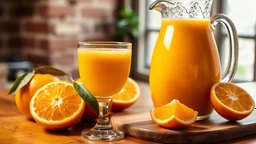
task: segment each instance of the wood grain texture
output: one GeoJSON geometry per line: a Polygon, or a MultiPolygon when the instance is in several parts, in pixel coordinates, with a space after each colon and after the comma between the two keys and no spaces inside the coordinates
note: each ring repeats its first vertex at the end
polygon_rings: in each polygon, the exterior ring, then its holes
{"type": "MultiPolygon", "coordinates": [[[[256,114],[255,110],[249,117],[237,122],[231,122],[225,119],[220,116],[214,111],[209,120],[200,121],[193,124],[187,128],[183,129],[179,129],[173,130],[160,127],[151,120],[149,110],[154,106],[150,105],[144,106],[142,99],[137,107],[125,112],[117,114],[116,116],[112,118],[112,122],[115,128],[123,130],[127,134],[133,137],[150,141],[165,143],[202,143],[225,142],[240,143],[239,141],[245,137],[249,137],[255,140],[255,136],[251,136],[256,133],[256,114]]],[[[243,84],[238,84],[243,88],[247,90],[256,101],[256,83],[245,83],[243,84]]]]}
{"type": "MultiPolygon", "coordinates": [[[[256,130],[255,124],[256,118],[256,114],[254,113],[244,120],[237,123],[231,123],[215,114],[212,117],[209,121],[202,121],[194,124],[190,127],[186,129],[172,130],[162,128],[152,122],[149,116],[149,109],[152,108],[152,105],[148,83],[138,82],[141,89],[141,96],[134,106],[131,107],[122,112],[116,113],[112,113],[112,120],[114,123],[114,127],[123,129],[126,133],[125,138],[119,141],[110,142],[88,141],[80,136],[82,130],[91,128],[95,123],[84,122],[80,122],[73,127],[62,131],[50,131],[43,128],[34,122],[26,119],[18,110],[15,104],[13,95],[7,96],[7,91],[0,91],[0,144],[75,144],[79,143],[100,144],[154,144],[154,141],[164,141],[169,143],[174,142],[183,142],[181,141],[190,142],[206,142],[204,141],[214,142],[216,138],[218,139],[222,138],[228,140],[222,143],[232,143],[239,144],[256,142],[256,135],[244,137],[245,135],[254,134],[256,130]],[[238,136],[243,138],[233,139],[234,135],[238,136]],[[232,131],[232,129],[238,127],[238,129],[232,131]],[[173,134],[170,138],[170,131],[173,134]],[[227,137],[223,137],[222,135],[227,135],[227,137]]],[[[256,83],[249,83],[247,84],[241,84],[255,99],[256,83]]]]}
{"type": "Polygon", "coordinates": [[[242,137],[254,134],[256,134],[256,112],[255,112],[245,119],[237,122],[231,122],[221,117],[215,112],[211,116],[209,120],[199,121],[186,128],[178,129],[169,129],[163,128],[156,124],[151,120],[149,112],[149,108],[140,108],[142,109],[137,108],[136,111],[131,112],[131,114],[125,114],[121,113],[112,118],[112,123],[114,123],[115,128],[121,129],[127,134],[134,137],[151,141],[159,142],[164,143],[210,143],[224,141],[242,137]]]}
{"type": "MultiPolygon", "coordinates": [[[[77,144],[81,143],[98,144],[108,144],[109,142],[90,141],[85,139],[80,136],[82,131],[85,129],[89,129],[93,127],[95,123],[91,122],[80,122],[71,128],[66,130],[58,131],[53,131],[47,130],[38,125],[35,121],[29,120],[19,112],[16,106],[13,95],[7,95],[7,91],[0,91],[0,144],[77,144]]],[[[143,143],[154,144],[154,142],[146,141],[134,138],[129,136],[125,136],[125,138],[119,141],[110,142],[112,144],[118,143],[123,144],[139,144],[143,143]]]]}

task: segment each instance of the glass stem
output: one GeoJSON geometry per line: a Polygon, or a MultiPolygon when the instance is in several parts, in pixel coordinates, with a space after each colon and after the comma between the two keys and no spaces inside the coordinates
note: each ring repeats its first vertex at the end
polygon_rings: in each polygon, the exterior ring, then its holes
{"type": "Polygon", "coordinates": [[[99,117],[97,120],[97,122],[95,126],[95,129],[100,130],[111,130],[112,128],[112,124],[111,126],[110,121],[108,115],[108,109],[109,101],[111,100],[106,100],[108,101],[99,102],[99,108],[100,112],[99,117]]]}

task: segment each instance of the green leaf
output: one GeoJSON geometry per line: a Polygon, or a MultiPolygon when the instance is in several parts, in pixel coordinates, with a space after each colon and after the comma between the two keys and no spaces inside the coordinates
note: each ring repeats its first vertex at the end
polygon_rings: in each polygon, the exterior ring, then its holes
{"type": "Polygon", "coordinates": [[[11,88],[8,94],[14,94],[16,93],[18,89],[22,88],[24,86],[31,80],[35,73],[35,71],[31,71],[33,72],[28,72],[24,74],[15,80],[12,87],[11,88]]]}
{"type": "Polygon", "coordinates": [[[73,85],[76,91],[83,100],[93,109],[94,109],[97,114],[99,114],[99,106],[96,98],[86,89],[82,83],[77,82],[73,82],[73,85]]]}
{"type": "Polygon", "coordinates": [[[120,28],[126,28],[128,26],[129,22],[127,19],[123,19],[117,22],[117,27],[120,28]]]}
{"type": "Polygon", "coordinates": [[[51,74],[55,76],[61,76],[68,75],[70,74],[66,73],[63,71],[59,69],[49,66],[41,66],[43,67],[39,67],[35,69],[35,73],[44,74],[51,74]]]}
{"type": "Polygon", "coordinates": [[[138,13],[130,8],[124,8],[122,9],[121,9],[119,18],[115,22],[115,28],[116,30],[114,36],[114,40],[121,40],[121,41],[126,39],[127,37],[131,40],[133,40],[138,37],[139,29],[139,22],[138,13]]]}
{"type": "Polygon", "coordinates": [[[134,18],[130,20],[130,27],[138,30],[139,24],[138,18],[136,17],[134,17],[134,18]]]}
{"type": "Polygon", "coordinates": [[[123,8],[120,13],[120,16],[124,18],[128,18],[132,17],[133,13],[132,9],[130,8],[123,8]]]}
{"type": "Polygon", "coordinates": [[[130,35],[131,33],[131,35],[133,39],[137,37],[138,35],[138,31],[136,29],[132,29],[130,35]]]}

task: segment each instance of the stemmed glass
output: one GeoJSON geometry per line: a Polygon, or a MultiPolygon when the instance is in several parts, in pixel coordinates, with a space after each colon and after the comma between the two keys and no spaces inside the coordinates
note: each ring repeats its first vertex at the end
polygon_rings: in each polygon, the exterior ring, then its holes
{"type": "Polygon", "coordinates": [[[131,51],[132,47],[131,43],[123,42],[108,42],[101,41],[97,42],[78,42],[78,63],[79,73],[83,83],[86,88],[91,94],[95,96],[99,104],[99,108],[100,112],[96,125],[90,130],[86,130],[82,131],[82,137],[86,138],[90,140],[99,140],[110,141],[122,139],[124,137],[124,133],[121,131],[117,131],[113,129],[108,116],[108,109],[109,103],[113,97],[113,95],[117,93],[121,90],[125,83],[128,77],[130,71],[131,59],[131,51]]]}

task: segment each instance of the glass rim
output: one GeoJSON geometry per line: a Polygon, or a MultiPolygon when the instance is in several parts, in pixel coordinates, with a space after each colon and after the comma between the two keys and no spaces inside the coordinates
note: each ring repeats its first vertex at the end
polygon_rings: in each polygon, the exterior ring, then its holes
{"type": "Polygon", "coordinates": [[[133,45],[129,42],[112,41],[88,41],[84,42],[78,42],[79,47],[80,45],[83,46],[104,46],[102,45],[107,46],[129,46],[133,45]]]}

